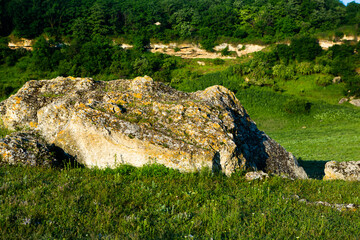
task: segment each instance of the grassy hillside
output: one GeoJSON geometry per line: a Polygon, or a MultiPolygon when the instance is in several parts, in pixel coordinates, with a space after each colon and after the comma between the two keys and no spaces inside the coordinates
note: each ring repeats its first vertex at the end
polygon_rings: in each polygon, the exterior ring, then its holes
{"type": "Polygon", "coordinates": [[[360,186],[356,183],[338,181],[326,182],[315,180],[307,180],[293,181],[276,177],[264,181],[246,182],[240,173],[228,178],[221,175],[214,175],[206,169],[199,173],[182,173],[155,165],[140,168],[122,166],[114,170],[68,169],[62,171],[8,166],[0,168],[1,183],[0,194],[0,231],[2,239],[114,239],[284,239],[349,239],[359,236],[358,224],[360,217],[358,211],[339,211],[333,208],[320,205],[308,205],[293,198],[295,194],[310,201],[326,201],[332,203],[351,203],[360,204],[358,194],[360,186]]]}

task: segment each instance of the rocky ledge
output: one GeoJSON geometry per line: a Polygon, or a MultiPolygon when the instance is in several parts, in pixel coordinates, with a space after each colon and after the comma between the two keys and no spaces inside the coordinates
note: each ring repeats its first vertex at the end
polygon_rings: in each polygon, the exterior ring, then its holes
{"type": "Polygon", "coordinates": [[[49,145],[53,144],[86,166],[113,167],[119,164],[125,163],[137,166],[155,162],[184,171],[194,171],[206,166],[216,171],[221,171],[228,175],[239,169],[262,170],[266,172],[297,178],[307,178],[305,171],[298,164],[294,156],[256,127],[254,123],[233,93],[224,87],[215,86],[193,93],[180,92],[160,82],[154,82],[150,77],[144,76],[133,80],[95,81],[89,78],[69,78],[60,77],[51,80],[29,81],[14,95],[0,103],[0,118],[5,126],[10,129],[30,129],[37,132],[49,145]]]}

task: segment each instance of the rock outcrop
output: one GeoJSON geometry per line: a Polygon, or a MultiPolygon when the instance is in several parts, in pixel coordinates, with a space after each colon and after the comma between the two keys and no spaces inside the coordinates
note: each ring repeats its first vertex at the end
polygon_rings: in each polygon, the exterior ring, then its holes
{"type": "Polygon", "coordinates": [[[356,161],[342,162],[331,161],[326,163],[325,168],[325,173],[324,180],[337,180],[356,181],[360,181],[360,162],[356,161]]]}
{"type": "Polygon", "coordinates": [[[224,87],[215,86],[193,93],[180,92],[164,84],[153,81],[150,77],[144,76],[133,80],[95,81],[89,78],[66,78],[60,77],[51,80],[29,81],[14,95],[0,103],[0,117],[6,127],[11,129],[24,128],[35,130],[50,144],[54,144],[87,166],[111,167],[124,163],[140,166],[151,162],[155,162],[184,171],[193,171],[205,166],[221,171],[228,175],[239,169],[262,170],[269,173],[284,174],[294,178],[307,178],[305,171],[299,166],[294,156],[258,129],[233,93],[224,87]]]}
{"type": "Polygon", "coordinates": [[[263,172],[264,171],[257,171],[255,172],[247,172],[245,175],[245,179],[249,181],[258,180],[264,180],[265,178],[269,178],[269,175],[268,174],[263,172]]]}
{"type": "Polygon", "coordinates": [[[348,98],[341,98],[338,103],[338,104],[342,104],[346,102],[348,102],[348,98]]]}
{"type": "Polygon", "coordinates": [[[46,142],[39,137],[36,133],[32,132],[16,132],[11,134],[0,140],[0,164],[22,165],[39,166],[48,167],[59,166],[61,163],[57,157],[56,150],[53,146],[48,146],[46,142]]]}
{"type": "Polygon", "coordinates": [[[355,106],[360,107],[360,99],[353,99],[348,102],[355,106]]]}

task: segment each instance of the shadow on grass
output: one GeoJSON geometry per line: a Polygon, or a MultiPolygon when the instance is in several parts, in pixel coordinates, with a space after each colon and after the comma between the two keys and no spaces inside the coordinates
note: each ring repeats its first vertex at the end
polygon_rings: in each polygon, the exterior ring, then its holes
{"type": "Polygon", "coordinates": [[[325,164],[329,161],[317,160],[302,160],[300,157],[298,160],[299,165],[303,167],[309,178],[317,179],[322,180],[325,174],[325,172],[324,174],[325,164]]]}

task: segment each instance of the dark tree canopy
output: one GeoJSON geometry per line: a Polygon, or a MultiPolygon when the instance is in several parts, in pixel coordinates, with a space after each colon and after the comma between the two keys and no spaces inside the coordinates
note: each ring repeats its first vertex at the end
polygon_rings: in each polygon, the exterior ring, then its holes
{"type": "Polygon", "coordinates": [[[0,35],[5,36],[12,32],[16,35],[21,37],[34,38],[45,32],[48,36],[57,37],[66,35],[77,36],[82,36],[83,40],[88,40],[94,35],[123,35],[128,38],[133,38],[134,34],[141,33],[163,41],[170,41],[174,39],[201,39],[210,48],[209,42],[218,37],[226,37],[270,40],[275,41],[310,31],[321,31],[335,29],[344,24],[358,24],[360,17],[360,5],[352,1],[346,8],[339,0],[223,0],[216,1],[202,0],[64,0],[0,0],[0,35]]]}

